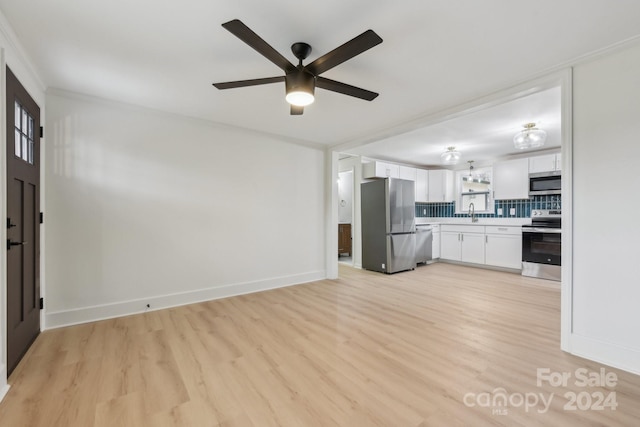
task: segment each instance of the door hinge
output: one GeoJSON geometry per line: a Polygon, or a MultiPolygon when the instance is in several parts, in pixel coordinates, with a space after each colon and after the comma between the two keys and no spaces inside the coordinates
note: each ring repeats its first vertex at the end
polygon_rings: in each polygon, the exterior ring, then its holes
{"type": "Polygon", "coordinates": [[[41,311],[44,307],[44,298],[41,297],[39,301],[39,306],[41,311]]]}
{"type": "Polygon", "coordinates": [[[44,130],[43,126],[40,126],[40,138],[43,138],[44,136],[44,130]]]}
{"type": "Polygon", "coordinates": [[[39,220],[40,224],[43,224],[44,219],[44,215],[43,212],[40,212],[39,215],[39,220]]]}

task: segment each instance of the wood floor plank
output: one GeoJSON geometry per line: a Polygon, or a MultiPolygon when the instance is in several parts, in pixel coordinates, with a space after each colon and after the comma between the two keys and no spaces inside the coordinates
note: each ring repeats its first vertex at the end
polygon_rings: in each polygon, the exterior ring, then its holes
{"type": "Polygon", "coordinates": [[[640,425],[640,377],[564,353],[560,349],[560,291],[556,283],[506,273],[439,263],[396,275],[386,275],[340,266],[340,280],[328,280],[43,332],[9,379],[11,389],[0,406],[0,427],[205,426],[209,427],[266,426],[621,426],[640,425]],[[618,376],[615,387],[578,387],[572,382],[557,386],[536,383],[537,368],[547,368],[556,373],[575,373],[578,368],[597,373],[602,368],[618,376]],[[570,394],[616,393],[617,410],[567,410],[570,394]],[[502,392],[506,396],[553,396],[549,406],[484,405],[482,398],[493,399],[502,392]]]}

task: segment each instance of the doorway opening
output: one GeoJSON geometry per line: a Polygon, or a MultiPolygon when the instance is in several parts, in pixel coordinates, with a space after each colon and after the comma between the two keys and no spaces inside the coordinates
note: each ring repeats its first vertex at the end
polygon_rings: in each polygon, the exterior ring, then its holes
{"type": "Polygon", "coordinates": [[[352,235],[354,219],[353,210],[354,176],[353,169],[338,173],[338,197],[339,201],[338,206],[338,261],[349,265],[353,265],[353,252],[352,235]]]}

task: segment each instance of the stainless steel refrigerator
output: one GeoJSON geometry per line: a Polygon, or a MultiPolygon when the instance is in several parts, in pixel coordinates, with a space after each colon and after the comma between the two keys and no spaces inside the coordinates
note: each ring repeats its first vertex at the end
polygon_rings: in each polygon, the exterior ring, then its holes
{"type": "Polygon", "coordinates": [[[361,202],[362,244],[363,268],[369,270],[390,273],[413,269],[416,267],[415,249],[416,243],[415,212],[415,194],[413,181],[391,178],[385,178],[361,184],[361,202]]]}

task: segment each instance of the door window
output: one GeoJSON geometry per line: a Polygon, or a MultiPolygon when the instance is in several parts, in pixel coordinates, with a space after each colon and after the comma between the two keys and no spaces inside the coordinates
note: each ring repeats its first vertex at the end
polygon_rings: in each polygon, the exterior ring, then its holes
{"type": "Polygon", "coordinates": [[[16,100],[15,105],[15,118],[14,122],[15,130],[15,151],[14,149],[15,156],[32,165],[34,161],[34,119],[16,100]]]}

